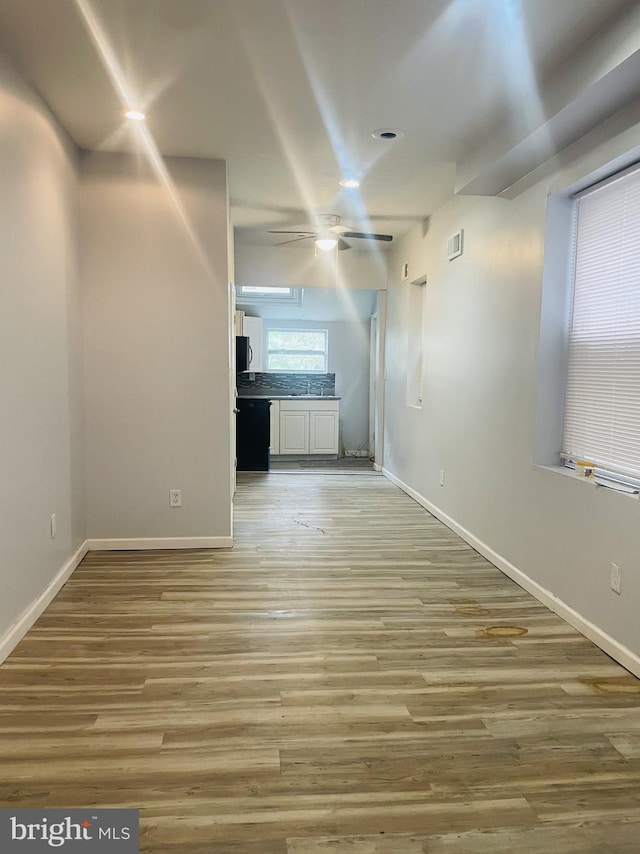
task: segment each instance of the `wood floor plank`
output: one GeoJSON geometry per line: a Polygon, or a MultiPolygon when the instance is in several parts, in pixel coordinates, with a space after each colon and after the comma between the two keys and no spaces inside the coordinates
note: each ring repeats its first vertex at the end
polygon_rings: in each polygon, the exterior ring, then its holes
{"type": "Polygon", "coordinates": [[[488,830],[420,836],[407,834],[383,834],[354,837],[329,837],[288,839],[288,854],[516,854],[574,854],[579,851],[585,854],[626,854],[637,850],[637,841],[640,834],[640,824],[633,821],[621,826],[614,824],[603,824],[584,826],[517,828],[493,831],[488,830]]]}
{"type": "Polygon", "coordinates": [[[383,477],[329,476],[242,474],[236,499],[236,544],[233,550],[89,553],[59,595],[0,669],[0,806],[127,806],[141,809],[141,851],[152,854],[464,854],[637,852],[640,826],[640,683],[554,614],[542,606],[383,477]]]}

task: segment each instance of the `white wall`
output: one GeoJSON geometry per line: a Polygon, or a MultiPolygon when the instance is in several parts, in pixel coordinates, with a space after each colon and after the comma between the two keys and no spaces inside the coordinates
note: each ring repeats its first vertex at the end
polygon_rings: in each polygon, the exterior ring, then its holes
{"type": "Polygon", "coordinates": [[[276,286],[336,288],[367,289],[379,290],[387,288],[387,251],[359,251],[355,249],[338,252],[336,266],[336,253],[319,253],[316,258],[312,244],[302,248],[248,245],[235,243],[235,281],[238,286],[276,286]]]}
{"type": "Polygon", "coordinates": [[[0,316],[0,386],[2,397],[2,417],[0,421],[0,544],[0,654],[3,635],[29,605],[40,596],[85,537],[83,494],[83,426],[81,406],[81,359],[78,281],[76,273],[76,152],[59,130],[43,104],[0,56],[0,288],[2,292],[0,316]],[[50,534],[50,514],[57,516],[57,537],[52,541],[50,534]]]}
{"type": "Polygon", "coordinates": [[[83,284],[87,450],[87,526],[89,539],[155,538],[227,538],[231,536],[228,288],[226,171],[224,162],[167,157],[168,187],[148,166],[145,157],[91,153],[82,163],[81,220],[81,273],[83,284]],[[171,509],[168,502],[169,489],[182,489],[183,508],[171,509]]]}
{"type": "Polygon", "coordinates": [[[378,292],[374,290],[350,290],[331,288],[303,288],[301,303],[297,305],[271,304],[257,301],[246,303],[238,300],[238,307],[244,309],[248,315],[265,318],[307,320],[338,321],[367,321],[376,310],[378,292]]]}
{"type": "Polygon", "coordinates": [[[453,199],[432,216],[427,236],[416,229],[392,253],[388,307],[385,466],[395,476],[468,533],[627,648],[640,655],[640,563],[640,501],[533,465],[545,224],[547,195],[613,159],[637,142],[639,127],[634,132],[609,141],[567,168],[563,174],[547,179],[510,201],[497,198],[462,197],[453,199]],[[406,405],[407,284],[400,281],[401,263],[409,261],[411,281],[427,274],[425,392],[422,411],[406,405]],[[446,258],[446,237],[462,226],[465,231],[465,255],[449,263],[446,258]],[[619,597],[609,590],[610,562],[623,566],[623,595],[619,597]],[[445,469],[445,487],[439,487],[439,470],[445,469]]]}
{"type": "Polygon", "coordinates": [[[336,394],[341,397],[340,408],[340,420],[341,440],[345,453],[350,454],[359,451],[369,451],[369,390],[370,368],[370,319],[358,321],[328,323],[329,335],[329,371],[336,373],[336,394]]]}

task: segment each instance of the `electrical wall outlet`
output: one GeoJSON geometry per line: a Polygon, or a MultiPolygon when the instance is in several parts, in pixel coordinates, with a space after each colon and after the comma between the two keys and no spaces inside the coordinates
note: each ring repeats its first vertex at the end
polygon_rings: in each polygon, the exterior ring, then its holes
{"type": "Polygon", "coordinates": [[[181,490],[177,489],[170,489],[169,492],[169,501],[170,507],[175,508],[182,507],[182,495],[181,490]]]}
{"type": "Polygon", "coordinates": [[[622,567],[614,563],[611,563],[610,585],[612,590],[616,593],[620,595],[621,593],[622,571],[622,567]]]}
{"type": "Polygon", "coordinates": [[[50,531],[51,539],[55,539],[57,531],[57,524],[56,515],[54,512],[50,517],[50,531]]]}
{"type": "Polygon", "coordinates": [[[439,483],[441,487],[444,487],[445,483],[445,472],[444,470],[440,470],[439,483]]]}

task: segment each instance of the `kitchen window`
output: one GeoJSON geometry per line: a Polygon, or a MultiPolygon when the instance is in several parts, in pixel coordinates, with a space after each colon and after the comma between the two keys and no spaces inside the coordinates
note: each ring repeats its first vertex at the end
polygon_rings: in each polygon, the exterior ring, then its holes
{"type": "Polygon", "coordinates": [[[267,372],[317,372],[326,373],[328,369],[328,330],[316,330],[290,329],[284,330],[272,329],[267,332],[267,372]]]}

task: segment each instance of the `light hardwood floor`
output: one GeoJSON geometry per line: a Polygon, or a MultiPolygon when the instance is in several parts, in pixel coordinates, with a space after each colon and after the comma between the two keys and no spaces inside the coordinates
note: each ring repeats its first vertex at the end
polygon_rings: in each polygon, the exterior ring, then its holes
{"type": "Polygon", "coordinates": [[[0,806],[128,806],[141,808],[142,851],[175,854],[457,854],[638,852],[640,848],[640,682],[518,587],[384,478],[241,475],[236,507],[237,544],[233,552],[90,553],[49,609],[0,670],[0,806]]]}

